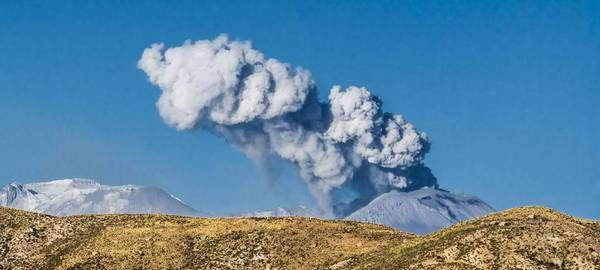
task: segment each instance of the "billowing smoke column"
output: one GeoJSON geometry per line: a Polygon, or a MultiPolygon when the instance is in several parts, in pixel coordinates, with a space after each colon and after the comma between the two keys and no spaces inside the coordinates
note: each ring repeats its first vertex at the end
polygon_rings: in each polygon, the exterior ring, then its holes
{"type": "Polygon", "coordinates": [[[431,142],[425,134],[419,132],[401,116],[382,111],[382,102],[365,88],[351,86],[344,90],[339,86],[334,86],[329,95],[329,103],[319,103],[316,86],[307,70],[292,67],[275,59],[267,58],[248,42],[230,41],[227,36],[222,35],[212,40],[203,40],[164,50],[163,44],[155,44],[145,50],[137,66],[147,74],[150,81],[163,91],[156,105],[164,121],[179,130],[206,129],[223,138],[259,164],[263,164],[273,157],[294,163],[324,212],[333,216],[342,217],[367,203],[379,194],[395,189],[408,191],[425,186],[437,186],[436,179],[422,162],[431,142]]]}

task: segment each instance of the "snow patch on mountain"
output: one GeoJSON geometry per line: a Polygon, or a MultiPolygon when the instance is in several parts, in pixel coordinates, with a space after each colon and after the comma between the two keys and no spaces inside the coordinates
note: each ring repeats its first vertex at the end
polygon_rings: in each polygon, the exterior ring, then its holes
{"type": "Polygon", "coordinates": [[[59,216],[63,216],[83,214],[139,213],[160,213],[193,216],[197,216],[201,214],[174,196],[157,187],[132,185],[114,186],[102,185],[92,180],[84,179],[64,179],[55,181],[31,183],[27,184],[11,183],[3,187],[0,191],[0,206],[8,207],[59,216]]]}

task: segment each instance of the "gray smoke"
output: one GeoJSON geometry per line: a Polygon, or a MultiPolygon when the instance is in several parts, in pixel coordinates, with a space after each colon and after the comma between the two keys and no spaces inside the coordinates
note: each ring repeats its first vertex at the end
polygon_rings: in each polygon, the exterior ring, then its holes
{"type": "Polygon", "coordinates": [[[363,87],[350,86],[345,90],[335,85],[330,92],[329,102],[319,102],[316,86],[307,70],[292,67],[275,59],[267,58],[260,52],[252,48],[250,42],[230,41],[226,35],[221,35],[213,40],[188,41],[181,46],[165,49],[163,44],[155,44],[145,50],[137,66],[147,74],[150,81],[163,91],[156,105],[165,122],[179,130],[206,129],[224,138],[234,147],[259,164],[267,165],[269,158],[275,157],[294,164],[324,212],[334,216],[341,217],[364,205],[378,195],[393,189],[410,191],[425,186],[437,186],[437,181],[422,161],[432,144],[426,134],[419,132],[400,115],[383,112],[381,100],[363,87]]]}

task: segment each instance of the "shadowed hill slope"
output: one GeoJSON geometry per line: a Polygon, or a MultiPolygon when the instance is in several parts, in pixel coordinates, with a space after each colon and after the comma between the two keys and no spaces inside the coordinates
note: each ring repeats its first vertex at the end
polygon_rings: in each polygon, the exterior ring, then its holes
{"type": "Polygon", "coordinates": [[[508,269],[600,269],[600,223],[573,218],[544,208],[526,207],[497,213],[463,223],[427,236],[419,237],[380,226],[346,221],[332,221],[304,218],[230,218],[212,219],[159,215],[94,215],[59,218],[0,207],[0,269],[508,269]]]}

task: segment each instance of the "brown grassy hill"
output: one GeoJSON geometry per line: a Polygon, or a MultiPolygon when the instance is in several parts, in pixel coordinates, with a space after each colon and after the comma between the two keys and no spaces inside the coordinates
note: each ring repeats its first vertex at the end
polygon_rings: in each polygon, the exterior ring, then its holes
{"type": "Polygon", "coordinates": [[[59,218],[0,207],[0,269],[289,269],[321,269],[352,256],[399,244],[415,236],[381,226],[354,222],[329,221],[305,218],[244,218],[208,219],[161,215],[94,215],[59,218]]]}
{"type": "Polygon", "coordinates": [[[574,218],[549,209],[538,207],[523,207],[500,212],[459,224],[424,237],[420,237],[396,246],[379,250],[350,259],[347,267],[353,269],[548,269],[600,269],[600,222],[574,218]]]}
{"type": "Polygon", "coordinates": [[[380,226],[343,221],[329,221],[305,218],[244,218],[210,219],[160,215],[99,215],[59,218],[0,207],[0,269],[600,269],[600,223],[573,218],[544,208],[530,207],[513,209],[463,223],[427,236],[419,237],[380,226]]]}

